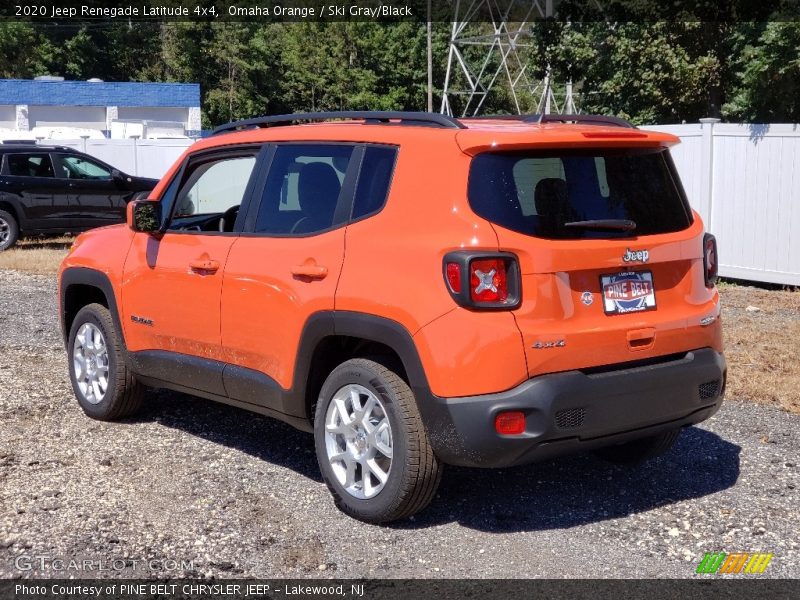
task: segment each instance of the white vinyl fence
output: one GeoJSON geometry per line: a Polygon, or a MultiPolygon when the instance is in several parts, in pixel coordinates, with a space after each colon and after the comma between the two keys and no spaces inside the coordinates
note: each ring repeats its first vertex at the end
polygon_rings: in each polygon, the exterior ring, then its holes
{"type": "Polygon", "coordinates": [[[146,177],[161,178],[177,159],[194,141],[190,139],[79,139],[77,140],[44,140],[40,142],[44,145],[57,145],[69,147],[85,152],[128,174],[146,177]]]}
{"type": "Polygon", "coordinates": [[[646,126],[642,128],[671,133],[681,138],[681,144],[673,147],[671,152],[692,206],[700,213],[708,229],[718,240],[721,276],[788,285],[800,285],[800,124],[724,124],[704,119],[702,123],[695,124],[646,126]]]}

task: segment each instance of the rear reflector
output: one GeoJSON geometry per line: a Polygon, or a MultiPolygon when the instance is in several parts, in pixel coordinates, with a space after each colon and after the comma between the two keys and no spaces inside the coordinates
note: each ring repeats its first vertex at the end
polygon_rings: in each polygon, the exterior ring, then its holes
{"type": "Polygon", "coordinates": [[[497,433],[503,435],[517,435],[523,433],[525,429],[525,416],[523,412],[519,411],[506,411],[498,414],[495,419],[495,428],[497,433]]]}
{"type": "Polygon", "coordinates": [[[446,266],[446,276],[451,292],[458,294],[461,293],[461,269],[459,263],[449,262],[446,266]]]}

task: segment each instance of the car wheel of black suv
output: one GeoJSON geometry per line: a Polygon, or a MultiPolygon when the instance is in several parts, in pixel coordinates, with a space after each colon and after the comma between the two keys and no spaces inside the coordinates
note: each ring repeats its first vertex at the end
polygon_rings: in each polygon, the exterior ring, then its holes
{"type": "Polygon", "coordinates": [[[675,429],[660,434],[596,450],[595,454],[606,461],[619,464],[635,465],[662,454],[671,448],[681,433],[681,429],[675,429]]]}
{"type": "Polygon", "coordinates": [[[126,366],[120,338],[108,309],[99,304],[89,304],[79,311],[71,326],[68,344],[70,379],[80,406],[89,417],[104,421],[111,421],[134,414],[142,406],[143,388],[126,366]]]}
{"type": "Polygon", "coordinates": [[[441,476],[441,466],[430,445],[413,393],[405,381],[389,368],[373,360],[359,358],[346,361],[332,371],[322,386],[315,414],[314,431],[316,452],[322,475],[334,498],[336,505],[345,513],[357,519],[372,523],[386,522],[405,518],[425,508],[433,498],[441,476]]]}
{"type": "Polygon", "coordinates": [[[6,250],[15,244],[19,236],[19,226],[14,216],[8,212],[0,209],[0,251],[6,250]]]}

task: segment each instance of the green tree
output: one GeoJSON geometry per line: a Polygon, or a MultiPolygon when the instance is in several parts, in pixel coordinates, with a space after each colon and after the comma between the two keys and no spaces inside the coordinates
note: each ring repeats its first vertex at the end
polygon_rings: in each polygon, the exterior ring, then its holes
{"type": "Polygon", "coordinates": [[[28,78],[36,74],[39,60],[37,49],[40,37],[30,23],[7,21],[0,23],[0,78],[28,78]]]}
{"type": "Polygon", "coordinates": [[[799,22],[770,22],[757,25],[758,38],[753,42],[740,32],[739,39],[745,44],[733,63],[739,71],[730,101],[722,108],[726,117],[754,122],[800,122],[800,26],[799,22]]]}

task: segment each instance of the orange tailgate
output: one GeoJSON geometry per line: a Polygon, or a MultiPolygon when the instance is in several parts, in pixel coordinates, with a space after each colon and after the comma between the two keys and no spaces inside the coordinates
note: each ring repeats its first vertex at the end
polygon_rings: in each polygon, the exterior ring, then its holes
{"type": "Polygon", "coordinates": [[[693,225],[683,232],[637,238],[557,241],[537,239],[497,227],[500,247],[518,255],[522,274],[522,304],[514,314],[523,337],[530,375],[625,362],[681,352],[710,345],[721,350],[721,333],[717,319],[710,325],[700,325],[703,319],[719,315],[718,293],[704,285],[702,250],[703,226],[698,218],[693,225]],[[625,262],[623,258],[647,250],[647,262],[635,261],[625,262]]]}

